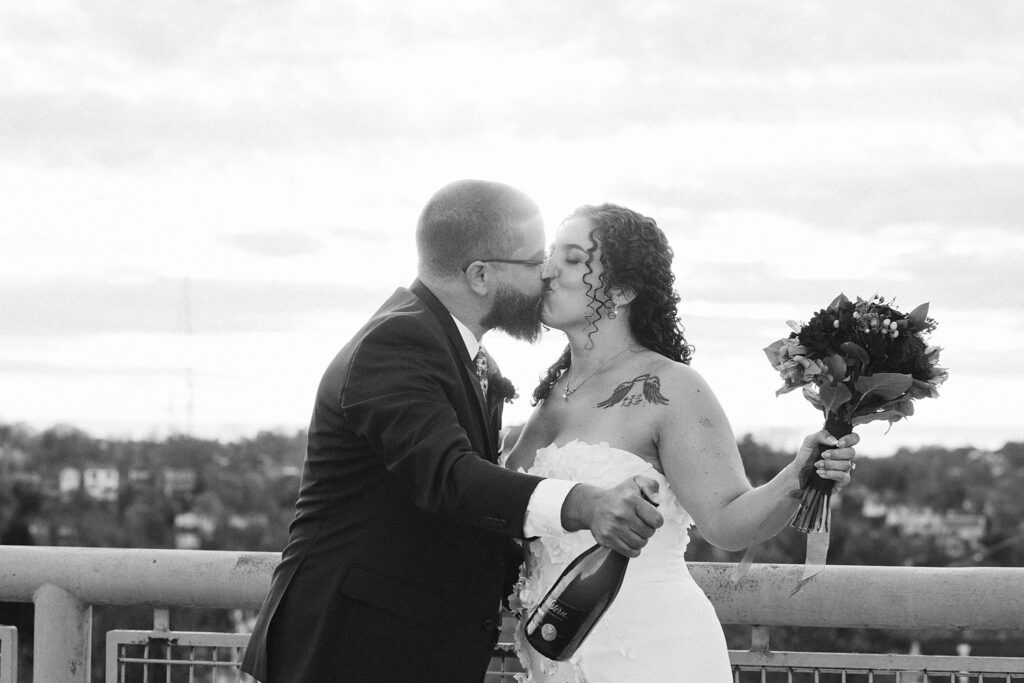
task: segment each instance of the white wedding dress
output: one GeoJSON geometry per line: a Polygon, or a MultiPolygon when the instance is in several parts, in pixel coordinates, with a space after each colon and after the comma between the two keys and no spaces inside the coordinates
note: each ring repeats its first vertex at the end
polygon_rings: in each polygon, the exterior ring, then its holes
{"type": "Polygon", "coordinates": [[[524,568],[510,603],[521,610],[520,625],[515,635],[516,650],[527,674],[517,674],[517,680],[533,683],[659,683],[730,683],[732,679],[725,638],[713,607],[689,573],[684,558],[692,520],[670,490],[666,479],[647,462],[632,453],[602,444],[592,445],[574,441],[560,447],[553,445],[540,449],[527,473],[609,487],[637,474],[659,481],[660,509],[665,521],[641,552],[640,557],[631,560],[616,599],[572,658],[564,663],[549,660],[532,649],[522,633],[522,623],[568,564],[595,542],[589,531],[567,533],[558,537],[542,537],[529,543],[524,568]]]}

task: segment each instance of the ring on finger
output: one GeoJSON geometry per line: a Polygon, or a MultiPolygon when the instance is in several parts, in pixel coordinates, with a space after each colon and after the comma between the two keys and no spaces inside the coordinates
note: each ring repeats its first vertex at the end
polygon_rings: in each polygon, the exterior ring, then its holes
{"type": "Polygon", "coordinates": [[[851,466],[850,469],[851,471],[855,470],[857,466],[856,462],[851,462],[851,466]]]}

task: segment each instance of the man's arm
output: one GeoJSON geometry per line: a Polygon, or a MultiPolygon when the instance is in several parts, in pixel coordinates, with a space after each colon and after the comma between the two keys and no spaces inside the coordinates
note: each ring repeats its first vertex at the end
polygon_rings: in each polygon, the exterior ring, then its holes
{"type": "MultiPolygon", "coordinates": [[[[398,485],[400,491],[412,503],[426,512],[449,516],[460,522],[522,538],[523,517],[530,497],[540,478],[508,471],[489,462],[474,450],[454,403],[465,395],[461,370],[443,333],[412,316],[398,316],[385,320],[368,334],[353,351],[347,375],[337,400],[347,428],[366,440],[398,485]]],[[[473,397],[470,393],[464,410],[473,410],[473,397]]]]}
{"type": "MultiPolygon", "coordinates": [[[[339,402],[348,426],[370,442],[411,502],[427,512],[447,515],[465,523],[516,537],[529,537],[524,529],[526,512],[541,478],[507,470],[483,459],[474,450],[444,387],[452,388],[457,367],[453,365],[447,341],[422,324],[408,317],[388,319],[368,335],[356,350],[339,402]]],[[[573,486],[560,502],[540,504],[548,519],[553,514],[564,530],[590,529],[598,542],[633,557],[662,522],[661,515],[641,497],[639,485],[631,479],[609,490],[582,484],[573,486]]],[[[657,484],[637,476],[637,482],[647,481],[648,493],[656,496],[657,484]]]]}
{"type": "Polygon", "coordinates": [[[636,557],[649,538],[663,522],[662,516],[650,501],[658,502],[658,485],[656,481],[637,475],[610,489],[560,480],[547,479],[539,483],[530,500],[524,525],[526,537],[554,535],[588,528],[598,543],[612,548],[629,557],[636,557]]]}

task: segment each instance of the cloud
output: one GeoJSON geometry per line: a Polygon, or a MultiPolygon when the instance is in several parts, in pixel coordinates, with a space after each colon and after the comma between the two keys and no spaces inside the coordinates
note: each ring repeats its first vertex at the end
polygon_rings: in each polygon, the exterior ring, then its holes
{"type": "Polygon", "coordinates": [[[329,317],[367,302],[382,303],[395,286],[369,284],[362,287],[340,287],[334,283],[302,283],[275,281],[233,281],[202,279],[143,279],[125,282],[71,279],[29,283],[4,283],[5,296],[0,299],[0,317],[4,322],[4,336],[10,339],[24,337],[91,335],[117,333],[167,334],[191,332],[197,334],[287,331],[308,324],[308,319],[318,315],[329,317]]]}
{"type": "Polygon", "coordinates": [[[791,289],[805,290],[831,283],[833,288],[869,286],[866,296],[883,287],[907,291],[907,296],[918,296],[925,289],[967,308],[988,303],[999,308],[1023,305],[1020,264],[1024,258],[1024,238],[1015,227],[981,227],[918,223],[887,224],[871,227],[857,225],[841,226],[813,223],[761,212],[713,212],[685,222],[663,221],[676,254],[675,267],[681,288],[692,295],[711,300],[737,302],[762,293],[791,289]]]}
{"type": "Polygon", "coordinates": [[[346,225],[327,229],[332,236],[348,241],[376,244],[379,243],[383,236],[380,231],[368,228],[354,227],[346,225]]]}
{"type": "MultiPolygon", "coordinates": [[[[151,364],[130,364],[113,362],[109,359],[103,359],[100,363],[88,366],[84,366],[75,360],[70,359],[63,363],[58,359],[51,362],[28,360],[11,360],[0,358],[0,371],[7,376],[20,375],[31,377],[54,377],[74,381],[86,379],[94,380],[101,377],[107,380],[116,379],[122,380],[134,378],[138,379],[155,378],[181,377],[183,370],[181,366],[155,366],[151,364]]],[[[227,374],[220,379],[227,379],[227,374]]]]}
{"type": "Polygon", "coordinates": [[[221,235],[220,239],[223,243],[241,250],[263,256],[280,257],[314,254],[323,249],[320,241],[304,232],[280,230],[271,232],[261,232],[221,235]]]}
{"type": "MultiPolygon", "coordinates": [[[[901,7],[871,14],[836,3],[759,7],[742,3],[681,8],[665,4],[638,9],[615,3],[587,9],[529,2],[513,7],[497,2],[417,8],[395,3],[298,4],[278,7],[225,3],[201,6],[114,2],[91,7],[56,2],[50,11],[6,8],[0,19],[9,19],[7,60],[17,80],[0,90],[0,111],[6,112],[0,146],[6,155],[56,164],[96,163],[115,167],[216,154],[307,149],[380,156],[430,140],[462,141],[504,135],[519,138],[587,142],[636,126],[668,130],[684,150],[708,135],[720,146],[740,131],[726,124],[797,130],[819,121],[820,136],[871,138],[893,121],[904,123],[909,144],[938,132],[933,120],[991,128],[996,118],[1017,119],[1024,51],[1015,40],[1022,12],[1014,3],[989,3],[985,12],[951,3],[921,5],[920,15],[901,7]],[[844,119],[874,118],[876,125],[857,129],[844,119]],[[675,132],[700,123],[695,137],[675,132]]],[[[740,149],[728,157],[744,160],[740,149]]]]}
{"type": "Polygon", "coordinates": [[[949,226],[983,226],[1012,227],[1024,224],[1024,197],[1016,190],[1024,181],[1024,146],[1020,146],[1016,163],[947,164],[943,163],[927,164],[913,158],[914,149],[907,149],[895,163],[885,166],[878,162],[856,164],[816,165],[813,171],[799,168],[773,173],[753,174],[723,173],[707,182],[705,205],[770,207],[782,214],[824,226],[862,229],[902,223],[937,224],[949,226]]]}

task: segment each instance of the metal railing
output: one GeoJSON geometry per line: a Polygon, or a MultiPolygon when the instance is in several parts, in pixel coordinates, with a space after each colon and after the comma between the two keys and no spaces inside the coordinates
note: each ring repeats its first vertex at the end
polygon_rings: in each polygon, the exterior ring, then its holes
{"type": "Polygon", "coordinates": [[[108,683],[118,683],[128,681],[162,681],[166,680],[207,681],[214,683],[251,683],[253,679],[240,671],[241,657],[249,638],[249,634],[192,632],[178,632],[157,628],[152,631],[115,630],[107,633],[105,677],[108,683]]]}
{"type": "MultiPolygon", "coordinates": [[[[1024,568],[945,568],[830,566],[792,597],[803,568],[795,565],[755,565],[738,584],[730,580],[733,564],[695,563],[690,571],[712,601],[722,623],[752,626],[751,649],[731,652],[736,681],[792,682],[831,681],[850,683],[941,681],[1024,681],[1024,644],[1019,657],[952,657],[858,653],[773,652],[767,644],[771,626],[871,628],[957,632],[996,629],[1024,634],[1024,568]]],[[[125,680],[130,666],[162,672],[144,680],[171,680],[172,667],[209,670],[173,680],[235,680],[238,655],[247,636],[240,634],[195,634],[170,631],[166,608],[258,609],[266,593],[278,554],[205,551],[0,546],[0,601],[34,602],[33,683],[87,683],[91,674],[92,605],[145,605],[155,608],[154,631],[110,631],[106,667],[108,680],[125,680]],[[189,646],[179,658],[171,646],[172,642],[189,646]]],[[[10,643],[0,640],[0,683],[10,650],[10,643]]],[[[498,677],[508,681],[510,672],[498,677]]]]}
{"type": "Polygon", "coordinates": [[[1016,683],[1024,680],[1024,665],[1019,658],[996,658],[848,653],[752,653],[730,652],[735,681],[741,683],[760,681],[771,683],[967,683],[1016,683]]]}
{"type": "Polygon", "coordinates": [[[1017,683],[1024,680],[1024,658],[888,654],[730,651],[735,682],[743,683],[759,681],[773,683],[935,683],[942,681],[950,683],[1017,683]]]}
{"type": "Polygon", "coordinates": [[[17,683],[18,646],[17,633],[17,629],[10,626],[0,626],[0,683],[17,683]]]}

